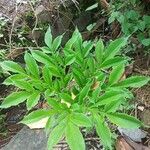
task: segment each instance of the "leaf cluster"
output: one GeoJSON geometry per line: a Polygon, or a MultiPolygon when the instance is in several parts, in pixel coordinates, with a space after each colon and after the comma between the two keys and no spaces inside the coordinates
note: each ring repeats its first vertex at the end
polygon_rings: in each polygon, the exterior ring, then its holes
{"type": "Polygon", "coordinates": [[[44,100],[50,107],[48,108],[33,111],[26,116],[24,118],[21,122],[28,125],[41,120],[41,119],[48,118],[45,128],[49,136],[48,143],[48,149],[51,150],[64,136],[71,150],[85,150],[85,144],[83,136],[80,129],[83,128],[95,128],[105,147],[112,149],[111,142],[111,132],[108,124],[110,122],[118,126],[128,128],[137,128],[143,124],[140,121],[133,117],[118,111],[121,105],[127,100],[132,98],[132,95],[128,88],[134,87],[134,88],[143,86],[149,81],[149,77],[139,76],[134,76],[124,79],[122,77],[124,73],[127,62],[126,58],[119,55],[119,52],[123,46],[125,46],[127,42],[127,38],[120,38],[113,41],[106,47],[101,39],[97,41],[83,41],[82,37],[78,29],[75,30],[72,36],[62,48],[61,43],[63,35],[58,36],[57,38],[53,39],[50,28],[49,27],[45,35],[45,46],[37,50],[31,50],[24,55],[25,67],[23,67],[17,63],[12,61],[3,61],[1,64],[2,68],[11,74],[4,82],[4,84],[17,86],[19,90],[6,97],[0,107],[2,108],[6,108],[17,105],[23,102],[26,102],[27,109],[31,110],[40,100],[44,100]]]}

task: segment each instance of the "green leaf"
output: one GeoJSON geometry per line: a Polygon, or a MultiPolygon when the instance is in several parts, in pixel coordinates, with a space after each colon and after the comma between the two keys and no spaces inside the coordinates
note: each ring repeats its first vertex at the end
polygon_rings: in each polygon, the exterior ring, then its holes
{"type": "Polygon", "coordinates": [[[13,85],[13,81],[17,81],[20,80],[18,81],[22,80],[21,81],[25,80],[27,76],[22,74],[14,74],[16,75],[12,75],[8,77],[8,78],[4,80],[3,84],[8,85],[13,85]]]}
{"type": "Polygon", "coordinates": [[[71,49],[73,45],[77,40],[80,35],[80,34],[77,28],[76,29],[73,34],[70,40],[66,43],[65,48],[67,49],[71,49]]]}
{"type": "Polygon", "coordinates": [[[89,11],[94,9],[98,7],[98,3],[96,3],[92,5],[85,10],[88,11],[89,11]]]}
{"type": "Polygon", "coordinates": [[[75,58],[74,54],[72,54],[67,56],[66,55],[65,64],[66,66],[70,65],[75,62],[76,58],[75,58]]]}
{"type": "Polygon", "coordinates": [[[53,42],[52,47],[52,51],[56,51],[59,47],[61,43],[63,36],[64,35],[59,35],[61,36],[56,37],[53,42]]]}
{"type": "Polygon", "coordinates": [[[95,50],[95,54],[97,62],[100,63],[102,62],[103,55],[104,47],[103,41],[100,39],[96,44],[95,50]]]}
{"type": "Polygon", "coordinates": [[[15,73],[25,73],[25,72],[20,65],[12,61],[4,61],[0,63],[2,68],[7,71],[9,71],[15,73]]]}
{"type": "Polygon", "coordinates": [[[61,109],[59,105],[59,104],[55,98],[47,98],[47,102],[49,105],[50,106],[54,108],[52,109],[60,110],[61,109]]]}
{"type": "Polygon", "coordinates": [[[70,95],[67,93],[60,93],[60,95],[61,99],[65,101],[66,102],[72,103],[73,101],[71,95],[70,95]]]}
{"type": "Polygon", "coordinates": [[[52,53],[51,49],[48,47],[47,46],[39,48],[45,53],[52,53]]]}
{"type": "Polygon", "coordinates": [[[111,140],[111,133],[108,127],[105,122],[104,123],[102,119],[101,121],[101,118],[98,114],[96,118],[95,117],[96,121],[96,131],[98,135],[102,141],[103,145],[107,148],[112,149],[111,146],[112,141],[111,140]]]}
{"type": "Polygon", "coordinates": [[[120,50],[121,48],[127,44],[127,38],[120,38],[118,39],[114,40],[116,41],[112,41],[106,49],[104,57],[105,59],[105,61],[109,59],[114,57],[120,50]]]}
{"type": "Polygon", "coordinates": [[[49,27],[45,35],[44,41],[45,39],[45,43],[50,49],[52,45],[52,37],[51,28],[49,27]]]}
{"type": "Polygon", "coordinates": [[[29,97],[30,93],[25,91],[18,91],[20,92],[15,92],[11,94],[7,97],[5,98],[0,107],[1,108],[7,108],[13,106],[15,106],[23,102],[29,97]]]}
{"type": "Polygon", "coordinates": [[[126,61],[124,58],[120,57],[114,57],[116,58],[109,59],[103,62],[100,66],[100,68],[105,68],[103,69],[109,68],[115,66],[119,64],[125,63],[126,61]]]}
{"type": "Polygon", "coordinates": [[[114,67],[109,77],[109,84],[111,85],[118,82],[121,78],[125,70],[124,64],[119,64],[118,66],[114,67]]]}
{"type": "Polygon", "coordinates": [[[125,128],[139,128],[142,124],[139,120],[133,117],[126,114],[120,113],[113,113],[111,114],[107,114],[107,115],[111,122],[117,125],[118,126],[125,128]]]}
{"type": "Polygon", "coordinates": [[[51,85],[52,81],[52,75],[50,69],[46,66],[44,66],[42,71],[43,73],[43,78],[46,83],[50,85],[51,85]]]}
{"type": "Polygon", "coordinates": [[[105,93],[101,96],[99,98],[98,103],[97,101],[96,106],[99,106],[108,104],[112,102],[112,101],[116,101],[121,98],[124,97],[123,93],[119,91],[109,91],[105,93]]]}
{"type": "Polygon", "coordinates": [[[28,69],[28,70],[34,77],[39,78],[39,70],[38,66],[36,62],[30,54],[26,52],[24,58],[26,65],[28,69]]]}
{"type": "Polygon", "coordinates": [[[150,44],[150,38],[146,38],[148,39],[144,39],[143,38],[142,43],[144,46],[149,46],[150,44]]]}
{"type": "Polygon", "coordinates": [[[71,117],[71,121],[78,126],[82,126],[81,127],[83,126],[84,127],[91,127],[91,122],[89,118],[85,115],[81,113],[73,113],[71,117]]]}
{"type": "Polygon", "coordinates": [[[48,66],[53,66],[53,63],[51,61],[50,56],[49,56],[41,51],[35,50],[30,52],[32,53],[32,55],[34,58],[35,59],[39,62],[40,62],[48,66]]]}
{"type": "Polygon", "coordinates": [[[93,46],[93,42],[89,41],[86,45],[83,50],[83,56],[86,57],[87,57],[94,45],[93,46]]]}
{"type": "Polygon", "coordinates": [[[106,104],[104,108],[104,112],[109,113],[116,112],[122,102],[122,101],[120,98],[119,100],[110,102],[109,104],[106,104]]]}
{"type": "Polygon", "coordinates": [[[27,103],[27,109],[30,110],[37,104],[38,104],[38,102],[40,99],[40,92],[39,91],[35,91],[28,97],[27,101],[26,105],[27,103]]]}
{"type": "Polygon", "coordinates": [[[81,91],[79,94],[79,103],[82,104],[84,100],[84,99],[88,94],[90,90],[91,84],[92,83],[88,83],[81,91]]]}
{"type": "Polygon", "coordinates": [[[66,134],[65,132],[66,136],[66,140],[71,150],[85,150],[85,143],[82,135],[78,127],[72,123],[70,121],[67,125],[66,130],[66,134]]]}
{"type": "Polygon", "coordinates": [[[58,68],[57,67],[57,66],[50,66],[49,69],[52,75],[57,77],[61,77],[63,75],[60,73],[60,69],[58,68]]]}
{"type": "Polygon", "coordinates": [[[150,77],[140,76],[133,76],[128,78],[124,80],[123,80],[118,83],[113,86],[115,87],[131,87],[135,88],[140,87],[146,84],[150,81],[150,77]]]}
{"type": "Polygon", "coordinates": [[[52,130],[48,139],[48,150],[53,150],[53,147],[62,139],[63,135],[65,132],[65,124],[59,123],[61,124],[59,124],[52,130]]]}
{"type": "Polygon", "coordinates": [[[95,61],[93,57],[89,57],[87,62],[89,69],[89,71],[93,74],[95,71],[95,65],[96,67],[95,62],[95,61]]]}
{"type": "Polygon", "coordinates": [[[49,117],[55,113],[54,111],[41,109],[42,110],[37,110],[32,112],[26,116],[24,118],[20,123],[22,123],[28,125],[28,124],[36,122],[41,120],[42,119],[49,117]]]}
{"type": "Polygon", "coordinates": [[[89,24],[86,28],[88,31],[92,31],[92,30],[96,25],[96,23],[91,23],[93,24],[89,24]]]}
{"type": "Polygon", "coordinates": [[[33,86],[27,81],[19,80],[14,80],[13,82],[12,80],[12,85],[14,85],[19,88],[22,89],[23,89],[30,92],[34,90],[33,86]]]}

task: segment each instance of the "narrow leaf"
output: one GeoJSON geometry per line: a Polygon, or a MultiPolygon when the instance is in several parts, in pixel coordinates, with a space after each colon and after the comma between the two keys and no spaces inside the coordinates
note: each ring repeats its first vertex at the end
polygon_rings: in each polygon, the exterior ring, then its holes
{"type": "Polygon", "coordinates": [[[126,114],[120,113],[114,113],[110,114],[107,114],[107,115],[111,122],[117,125],[118,126],[125,128],[137,128],[141,126],[142,124],[139,120],[133,117],[126,114]]]}
{"type": "Polygon", "coordinates": [[[122,76],[125,70],[124,64],[121,64],[116,67],[114,67],[109,77],[109,84],[111,85],[118,82],[119,80],[122,76]]]}
{"type": "Polygon", "coordinates": [[[50,134],[49,138],[48,139],[48,150],[53,150],[53,147],[62,139],[63,135],[65,132],[65,125],[61,123],[59,124],[54,128],[50,134]]]}
{"type": "Polygon", "coordinates": [[[47,110],[41,109],[43,110],[37,110],[32,112],[26,116],[25,115],[24,119],[20,122],[27,125],[41,120],[42,119],[49,117],[55,113],[54,111],[47,110]]]}
{"type": "Polygon", "coordinates": [[[61,43],[63,36],[64,35],[59,35],[61,36],[56,37],[53,42],[52,47],[52,51],[56,51],[59,47],[61,43]]]}
{"type": "Polygon", "coordinates": [[[73,113],[71,117],[71,121],[75,124],[82,127],[82,126],[87,127],[91,127],[91,122],[89,118],[85,115],[81,113],[73,113]]]}
{"type": "Polygon", "coordinates": [[[53,63],[51,61],[50,56],[49,56],[41,51],[35,50],[30,52],[32,53],[32,55],[34,58],[35,59],[39,62],[40,62],[48,66],[53,66],[53,63]]]}
{"type": "Polygon", "coordinates": [[[95,50],[95,54],[97,62],[100,63],[102,62],[103,55],[104,47],[103,41],[100,39],[96,44],[95,50]]]}
{"type": "Polygon", "coordinates": [[[4,61],[0,63],[1,66],[4,70],[9,71],[15,73],[25,73],[25,72],[20,65],[12,61],[4,61]]]}
{"type": "Polygon", "coordinates": [[[124,80],[123,80],[118,83],[113,86],[115,87],[131,87],[135,88],[140,87],[146,84],[150,81],[150,77],[140,76],[133,76],[128,78],[124,80]]]}
{"type": "Polygon", "coordinates": [[[66,130],[66,140],[69,145],[70,149],[73,150],[85,150],[85,143],[82,135],[79,129],[79,127],[78,127],[72,123],[70,121],[67,125],[66,130]]]}
{"type": "Polygon", "coordinates": [[[36,62],[30,54],[26,52],[24,57],[26,65],[28,69],[28,70],[34,77],[39,78],[39,70],[38,66],[36,62]]]}
{"type": "Polygon", "coordinates": [[[15,106],[23,102],[29,97],[30,93],[25,91],[20,91],[18,92],[14,92],[7,97],[5,98],[0,107],[3,108],[7,108],[13,106],[15,106]]]}
{"type": "Polygon", "coordinates": [[[126,61],[124,58],[120,57],[117,57],[110,59],[103,62],[100,66],[100,68],[105,68],[103,69],[109,68],[115,66],[119,64],[125,63],[126,61]]]}
{"type": "Polygon", "coordinates": [[[127,38],[118,38],[120,39],[116,39],[116,40],[111,42],[110,45],[106,48],[105,57],[104,55],[105,59],[106,60],[107,60],[114,57],[118,52],[118,50],[119,52],[121,48],[126,45],[127,41],[127,38]]]}
{"type": "Polygon", "coordinates": [[[45,39],[45,43],[50,49],[52,45],[52,37],[51,28],[49,27],[45,35],[44,41],[45,39]]]}
{"type": "Polygon", "coordinates": [[[103,123],[103,119],[102,121],[100,116],[97,116],[96,119],[96,131],[102,141],[103,145],[107,148],[110,148],[111,150],[111,141],[112,143],[111,138],[111,133],[108,127],[104,121],[103,123]]]}
{"type": "Polygon", "coordinates": [[[27,109],[29,110],[33,108],[37,103],[38,105],[38,102],[40,98],[40,92],[39,91],[35,91],[28,97],[27,101],[26,105],[27,103],[27,109]]]}

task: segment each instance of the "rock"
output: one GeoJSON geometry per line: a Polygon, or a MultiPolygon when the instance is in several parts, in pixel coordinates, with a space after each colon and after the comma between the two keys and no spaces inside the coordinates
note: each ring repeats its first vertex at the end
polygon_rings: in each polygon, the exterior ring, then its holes
{"type": "Polygon", "coordinates": [[[148,135],[146,133],[139,129],[130,129],[122,128],[118,127],[118,129],[122,136],[125,135],[127,136],[132,140],[136,142],[141,142],[143,138],[144,138],[148,135]]]}
{"type": "Polygon", "coordinates": [[[37,7],[35,11],[35,15],[37,16],[39,22],[40,21],[42,23],[51,22],[52,20],[52,13],[51,15],[50,11],[46,10],[46,8],[42,5],[41,5],[37,7]]]}
{"type": "Polygon", "coordinates": [[[75,19],[74,24],[78,27],[79,31],[81,31],[85,30],[88,25],[92,22],[92,16],[90,15],[93,15],[89,12],[86,12],[85,14],[85,12],[78,17],[80,18],[75,19]]]}
{"type": "Polygon", "coordinates": [[[144,124],[145,125],[150,126],[150,109],[148,109],[144,110],[141,114],[141,119],[144,124]]]}
{"type": "Polygon", "coordinates": [[[46,135],[44,131],[45,130],[32,130],[26,127],[25,127],[19,132],[18,133],[18,134],[14,136],[8,144],[9,145],[7,145],[0,150],[46,150],[47,144],[47,140],[46,135]]]}

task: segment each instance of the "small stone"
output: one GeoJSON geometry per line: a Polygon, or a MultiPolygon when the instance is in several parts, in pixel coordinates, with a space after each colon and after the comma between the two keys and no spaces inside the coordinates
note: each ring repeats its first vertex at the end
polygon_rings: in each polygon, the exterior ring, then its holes
{"type": "Polygon", "coordinates": [[[150,126],[150,109],[148,109],[144,110],[141,114],[141,119],[144,124],[145,125],[150,126]]]}
{"type": "Polygon", "coordinates": [[[132,140],[136,142],[141,142],[141,140],[147,136],[147,134],[141,130],[139,129],[130,129],[122,128],[118,127],[118,129],[122,136],[126,135],[127,136],[132,140]]]}

